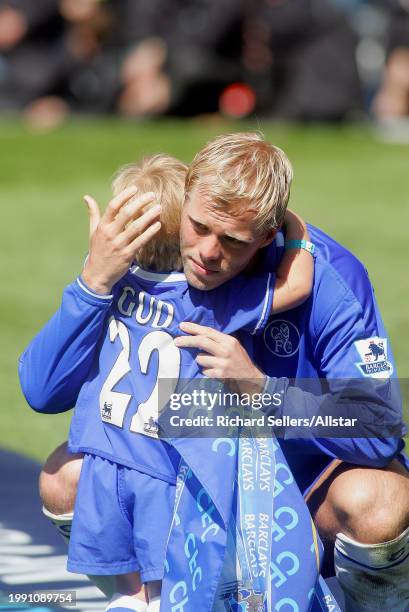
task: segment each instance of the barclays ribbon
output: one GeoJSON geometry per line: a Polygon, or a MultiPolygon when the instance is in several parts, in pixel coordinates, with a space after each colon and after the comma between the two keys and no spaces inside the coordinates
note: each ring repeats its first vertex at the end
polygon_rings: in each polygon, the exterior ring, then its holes
{"type": "Polygon", "coordinates": [[[231,513],[237,454],[235,442],[229,439],[217,439],[205,438],[192,440],[179,440],[177,446],[182,456],[178,474],[174,514],[167,547],[165,565],[165,575],[162,583],[161,612],[211,611],[222,567],[227,538],[227,526],[231,513]],[[202,476],[200,481],[196,474],[202,476]]]}
{"type": "Polygon", "coordinates": [[[322,547],[306,504],[296,484],[277,440],[269,437],[244,441],[240,438],[239,457],[239,466],[247,467],[239,472],[237,487],[238,506],[231,520],[226,559],[230,569],[223,571],[217,595],[215,610],[221,612],[222,608],[235,612],[268,612],[278,610],[300,612],[341,612],[337,602],[319,573],[322,547]],[[271,456],[272,472],[275,476],[274,483],[273,504],[268,502],[268,496],[263,498],[262,486],[268,491],[268,482],[262,476],[266,473],[259,467],[267,456],[271,456]],[[253,538],[259,536],[258,562],[250,545],[246,554],[246,541],[249,527],[253,538]],[[264,546],[267,533],[265,517],[271,511],[271,539],[268,547],[264,546]],[[263,568],[264,554],[269,550],[269,583],[265,584],[265,574],[263,568]],[[250,569],[257,566],[258,576],[250,569]],[[236,555],[236,564],[230,560],[236,555]],[[249,450],[250,444],[257,453],[249,450]],[[235,530],[239,535],[232,537],[235,530]]]}
{"type": "Polygon", "coordinates": [[[173,520],[168,540],[160,612],[273,612],[314,612],[323,611],[340,612],[340,608],[319,573],[322,548],[307,507],[278,442],[272,435],[271,429],[263,438],[259,431],[245,429],[231,438],[217,438],[173,439],[172,443],[181,455],[173,520]]]}
{"type": "Polygon", "coordinates": [[[315,590],[314,596],[312,600],[312,606],[310,612],[342,612],[334,596],[330,590],[324,579],[320,576],[317,584],[315,590]]]}
{"type": "MultiPolygon", "coordinates": [[[[260,609],[271,610],[271,582],[269,578],[272,541],[273,513],[274,454],[270,438],[253,437],[251,429],[247,428],[241,431],[239,443],[239,450],[238,473],[234,512],[231,519],[231,528],[235,529],[236,537],[235,544],[241,572],[241,579],[236,586],[241,600],[250,598],[254,608],[257,602],[260,609]]],[[[230,608],[235,595],[230,600],[226,600],[230,608]]]]}

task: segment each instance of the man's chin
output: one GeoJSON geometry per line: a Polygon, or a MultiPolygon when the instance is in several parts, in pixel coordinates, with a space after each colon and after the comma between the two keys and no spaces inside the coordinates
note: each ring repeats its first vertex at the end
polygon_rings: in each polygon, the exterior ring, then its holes
{"type": "Polygon", "coordinates": [[[192,271],[185,269],[185,274],[188,284],[196,289],[203,291],[208,291],[216,288],[225,282],[221,278],[213,276],[208,278],[202,278],[195,275],[192,271]]]}

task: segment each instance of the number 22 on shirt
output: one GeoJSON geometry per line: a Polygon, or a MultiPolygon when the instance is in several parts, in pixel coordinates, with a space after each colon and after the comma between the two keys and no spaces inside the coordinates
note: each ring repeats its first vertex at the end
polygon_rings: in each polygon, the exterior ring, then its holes
{"type": "MultiPolygon", "coordinates": [[[[180,372],[180,350],[174,345],[172,336],[168,332],[158,330],[146,334],[140,343],[137,350],[137,357],[142,374],[147,375],[151,356],[156,349],[158,353],[158,362],[157,373],[151,393],[145,402],[139,404],[130,424],[130,431],[157,438],[157,424],[159,416],[159,379],[166,379],[170,387],[167,391],[167,397],[175,391],[180,372]]],[[[114,390],[117,383],[132,372],[132,367],[130,362],[131,348],[131,338],[128,329],[124,323],[111,317],[108,329],[110,343],[120,341],[122,348],[101,389],[99,400],[100,413],[102,420],[123,429],[125,416],[132,395],[114,390]]]]}

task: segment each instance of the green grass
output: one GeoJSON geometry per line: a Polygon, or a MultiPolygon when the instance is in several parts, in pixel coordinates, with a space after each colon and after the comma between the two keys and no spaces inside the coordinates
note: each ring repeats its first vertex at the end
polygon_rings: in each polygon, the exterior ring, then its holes
{"type": "Polygon", "coordinates": [[[409,156],[407,147],[379,143],[367,127],[344,127],[338,128],[232,124],[210,121],[134,123],[117,120],[76,120],[51,134],[32,134],[20,123],[0,123],[2,138],[2,162],[0,166],[2,212],[0,249],[4,277],[1,290],[0,317],[2,345],[0,367],[2,398],[0,445],[42,460],[66,436],[70,414],[54,416],[37,415],[28,408],[20,392],[16,371],[18,356],[32,337],[57,308],[62,290],[79,272],[87,249],[87,214],[81,196],[89,192],[103,204],[108,201],[110,180],[117,167],[147,153],[165,151],[188,162],[203,143],[218,133],[241,129],[262,129],[268,138],[286,150],[295,167],[295,179],[291,205],[309,221],[325,230],[351,250],[364,262],[371,276],[383,316],[391,338],[401,377],[409,377],[409,294],[408,271],[409,184],[407,174],[409,156]]]}

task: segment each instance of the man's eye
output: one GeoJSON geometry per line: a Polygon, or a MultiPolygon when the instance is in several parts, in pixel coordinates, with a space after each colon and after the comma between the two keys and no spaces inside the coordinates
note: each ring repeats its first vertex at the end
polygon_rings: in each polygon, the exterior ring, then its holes
{"type": "Polygon", "coordinates": [[[194,223],[193,224],[194,228],[196,232],[200,233],[204,233],[207,231],[207,227],[206,226],[196,222],[194,223]]]}
{"type": "Polygon", "coordinates": [[[245,242],[229,236],[225,236],[225,241],[230,245],[236,247],[241,247],[246,245],[246,243],[245,242]]]}

